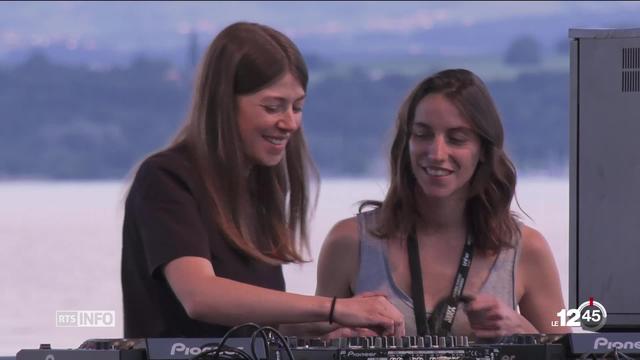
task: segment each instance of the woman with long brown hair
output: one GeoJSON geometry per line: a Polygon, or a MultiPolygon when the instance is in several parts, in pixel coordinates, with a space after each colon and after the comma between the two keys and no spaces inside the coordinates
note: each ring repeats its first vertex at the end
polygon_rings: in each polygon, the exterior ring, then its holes
{"type": "Polygon", "coordinates": [[[236,23],[224,29],[209,46],[200,67],[188,120],[169,147],[145,159],[138,169],[126,201],[123,233],[122,274],[125,337],[222,336],[231,326],[249,322],[268,324],[312,323],[306,327],[323,334],[339,327],[367,327],[385,334],[403,334],[402,315],[383,296],[373,295],[338,301],[329,297],[304,296],[286,293],[281,264],[304,261],[301,253],[307,246],[310,180],[317,179],[300,126],[308,78],[306,65],[297,47],[283,34],[267,26],[250,23],[236,23]]]}
{"type": "Polygon", "coordinates": [[[539,232],[521,223],[510,209],[516,186],[516,171],[504,150],[503,127],[496,107],[484,83],[470,71],[457,69],[442,71],[423,80],[408,96],[399,110],[390,157],[390,186],[383,202],[364,201],[357,216],[337,223],[326,238],[319,260],[317,295],[346,297],[373,291],[384,293],[404,315],[408,334],[434,333],[494,337],[512,333],[563,332],[567,329],[550,327],[563,305],[558,272],[547,242],[539,232]],[[374,211],[361,212],[366,206],[374,206],[374,211]]]}

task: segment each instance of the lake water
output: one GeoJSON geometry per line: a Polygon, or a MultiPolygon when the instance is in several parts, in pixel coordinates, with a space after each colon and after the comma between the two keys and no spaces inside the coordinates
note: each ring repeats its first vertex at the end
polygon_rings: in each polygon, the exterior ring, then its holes
{"type": "MultiPolygon", "coordinates": [[[[36,348],[41,343],[49,343],[55,348],[74,348],[89,338],[122,338],[122,312],[119,268],[120,264],[122,209],[126,185],[120,182],[0,182],[0,265],[0,325],[0,355],[13,355],[21,348],[36,348]],[[55,327],[55,313],[62,310],[113,310],[116,315],[116,326],[112,328],[69,328],[55,327]]],[[[568,177],[524,177],[518,184],[517,195],[521,206],[532,219],[523,217],[524,221],[544,234],[552,248],[560,273],[565,302],[567,298],[568,286],[569,190],[568,177]]],[[[316,259],[324,237],[334,223],[357,212],[356,202],[363,199],[382,199],[387,186],[386,180],[368,179],[325,179],[312,225],[311,247],[312,257],[316,259]]],[[[284,267],[288,291],[313,295],[316,279],[316,261],[303,265],[291,265],[284,267]]]]}

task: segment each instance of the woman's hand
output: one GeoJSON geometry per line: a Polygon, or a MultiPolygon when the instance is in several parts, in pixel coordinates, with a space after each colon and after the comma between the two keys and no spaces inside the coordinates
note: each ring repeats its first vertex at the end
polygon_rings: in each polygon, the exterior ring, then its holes
{"type": "Polygon", "coordinates": [[[361,337],[376,336],[380,335],[376,332],[367,328],[356,328],[344,327],[340,327],[332,331],[321,336],[323,339],[328,340],[338,338],[361,337]]]}
{"type": "Polygon", "coordinates": [[[383,336],[401,336],[405,334],[405,330],[404,317],[395,306],[391,304],[385,296],[373,293],[365,293],[352,298],[337,298],[334,313],[334,321],[343,326],[349,328],[368,328],[383,336]]]}
{"type": "Polygon", "coordinates": [[[517,333],[524,334],[538,333],[538,331],[531,323],[518,313],[494,296],[486,294],[477,294],[464,308],[472,329],[477,337],[482,338],[490,338],[506,336],[517,333]]]}

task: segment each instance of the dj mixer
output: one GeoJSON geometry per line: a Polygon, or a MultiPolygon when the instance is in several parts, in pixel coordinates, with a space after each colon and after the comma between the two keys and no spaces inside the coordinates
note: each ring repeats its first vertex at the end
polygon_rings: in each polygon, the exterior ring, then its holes
{"type": "Polygon", "coordinates": [[[252,360],[554,360],[577,359],[640,359],[640,333],[590,333],[586,334],[552,335],[517,335],[481,341],[470,341],[466,336],[446,336],[358,337],[325,340],[317,338],[284,337],[283,341],[272,337],[240,338],[228,338],[217,353],[222,338],[159,338],[137,339],[90,339],[75,349],[53,349],[45,343],[37,349],[24,349],[17,353],[16,360],[204,360],[227,359],[252,360]]]}

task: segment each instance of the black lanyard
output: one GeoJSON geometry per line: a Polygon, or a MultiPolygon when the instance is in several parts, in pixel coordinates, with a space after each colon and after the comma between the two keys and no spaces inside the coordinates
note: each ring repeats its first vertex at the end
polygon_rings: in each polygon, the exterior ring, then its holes
{"type": "MultiPolygon", "coordinates": [[[[426,314],[422,276],[419,254],[419,248],[414,227],[409,234],[407,240],[407,250],[409,258],[411,281],[411,293],[413,304],[416,323],[417,335],[423,336],[429,333],[426,321],[426,314]]],[[[458,299],[461,299],[462,292],[466,281],[473,256],[473,245],[472,238],[469,234],[466,240],[456,276],[454,282],[451,294],[446,307],[441,315],[442,319],[437,320],[440,324],[439,329],[442,335],[448,335],[454,320],[458,305],[458,299]]],[[[436,316],[435,311],[431,316],[436,316]]]]}

